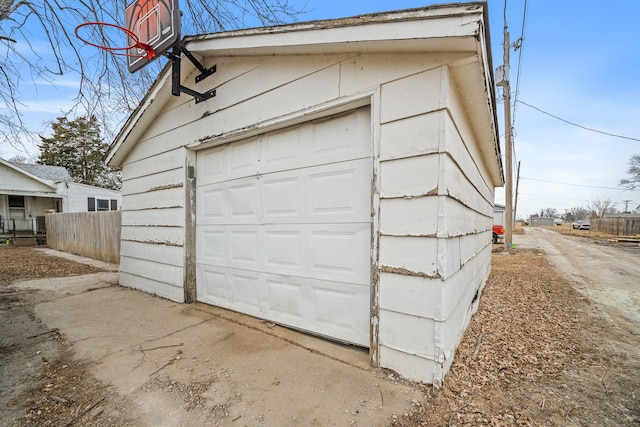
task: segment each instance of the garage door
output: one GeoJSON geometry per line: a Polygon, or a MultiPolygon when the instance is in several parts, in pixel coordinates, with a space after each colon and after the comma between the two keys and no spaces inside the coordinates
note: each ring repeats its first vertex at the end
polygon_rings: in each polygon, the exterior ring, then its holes
{"type": "Polygon", "coordinates": [[[312,122],[200,152],[197,158],[197,199],[196,238],[197,300],[258,317],[274,322],[363,346],[369,346],[371,242],[371,186],[372,176],[370,110],[366,107],[320,121],[312,122]]]}

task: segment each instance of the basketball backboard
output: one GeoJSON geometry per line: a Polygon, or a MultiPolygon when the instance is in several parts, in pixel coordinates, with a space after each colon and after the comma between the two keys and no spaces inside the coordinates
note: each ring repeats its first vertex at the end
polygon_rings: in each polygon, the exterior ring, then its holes
{"type": "MultiPolygon", "coordinates": [[[[127,6],[125,11],[126,27],[136,35],[141,43],[147,44],[153,47],[155,51],[155,55],[152,59],[144,56],[127,56],[128,70],[134,72],[142,68],[154,59],[162,55],[170,49],[180,40],[180,12],[178,6],[178,0],[135,0],[127,6]]],[[[132,55],[144,55],[144,50],[134,47],[128,53],[132,55]]]]}

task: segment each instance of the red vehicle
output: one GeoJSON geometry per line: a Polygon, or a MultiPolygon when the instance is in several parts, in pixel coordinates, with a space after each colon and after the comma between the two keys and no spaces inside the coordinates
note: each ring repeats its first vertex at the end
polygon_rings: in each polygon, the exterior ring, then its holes
{"type": "Polygon", "coordinates": [[[498,240],[503,238],[505,231],[504,227],[501,225],[493,225],[493,235],[492,239],[494,244],[498,243],[498,240]]]}

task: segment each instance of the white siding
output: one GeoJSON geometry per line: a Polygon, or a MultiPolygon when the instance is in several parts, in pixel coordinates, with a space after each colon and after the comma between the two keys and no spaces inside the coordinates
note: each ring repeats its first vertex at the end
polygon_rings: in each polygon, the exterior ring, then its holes
{"type": "MultiPolygon", "coordinates": [[[[374,250],[373,264],[379,271],[379,312],[376,348],[381,366],[395,369],[409,378],[427,382],[440,382],[452,361],[455,348],[474,309],[476,297],[489,274],[493,189],[491,178],[468,118],[472,112],[465,110],[446,64],[462,59],[466,54],[386,54],[340,54],[316,56],[217,57],[218,73],[193,88],[199,91],[216,86],[218,97],[196,105],[189,96],[172,97],[128,155],[123,166],[123,252],[121,266],[121,283],[181,301],[184,274],[185,240],[185,146],[214,145],[234,132],[247,131],[289,115],[301,116],[345,97],[369,96],[372,101],[374,148],[374,197],[378,223],[374,224],[379,252],[374,250]],[[164,244],[172,249],[159,250],[164,244]]],[[[245,176],[242,169],[257,167],[249,163],[218,171],[228,180],[245,176]]],[[[206,197],[215,207],[213,192],[198,195],[198,210],[206,197]]],[[[246,312],[258,313],[259,301],[247,301],[246,312]]],[[[250,138],[243,143],[231,144],[239,150],[251,150],[250,138]]],[[[214,272],[226,278],[228,269],[214,272]]],[[[241,158],[260,158],[256,153],[241,158]]],[[[223,147],[201,153],[215,153],[223,147]]],[[[210,225],[211,232],[221,231],[210,225]]],[[[221,258],[230,254],[217,253],[221,258]]]]}
{"type": "Polygon", "coordinates": [[[120,275],[120,283],[126,286],[146,291],[177,301],[184,301],[184,279],[185,205],[184,182],[185,178],[184,163],[185,149],[177,149],[155,153],[156,147],[149,141],[141,143],[123,166],[123,177],[122,190],[123,194],[120,275]]]}
{"type": "Polygon", "coordinates": [[[380,257],[379,262],[383,273],[380,278],[380,364],[422,381],[439,383],[451,364],[456,347],[475,307],[477,297],[488,276],[490,263],[490,235],[493,192],[487,166],[483,164],[476,142],[447,67],[443,66],[382,85],[381,94],[381,120],[380,257]]]}
{"type": "Polygon", "coordinates": [[[106,200],[116,200],[119,211],[122,203],[122,195],[120,191],[111,190],[72,182],[67,183],[58,183],[58,192],[62,194],[66,195],[63,205],[63,212],[88,212],[88,198],[92,198],[106,200]]]}

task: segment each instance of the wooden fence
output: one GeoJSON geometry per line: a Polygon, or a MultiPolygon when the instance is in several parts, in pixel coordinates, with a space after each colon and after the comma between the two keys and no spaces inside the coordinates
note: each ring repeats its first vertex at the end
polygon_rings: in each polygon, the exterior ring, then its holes
{"type": "Polygon", "coordinates": [[[591,220],[591,230],[614,235],[627,236],[631,236],[640,235],[640,218],[599,218],[591,220]]]}
{"type": "Polygon", "coordinates": [[[53,249],[68,252],[101,260],[112,263],[119,264],[120,258],[121,211],[108,211],[104,212],[83,212],[46,214],[47,246],[53,249]]]}

